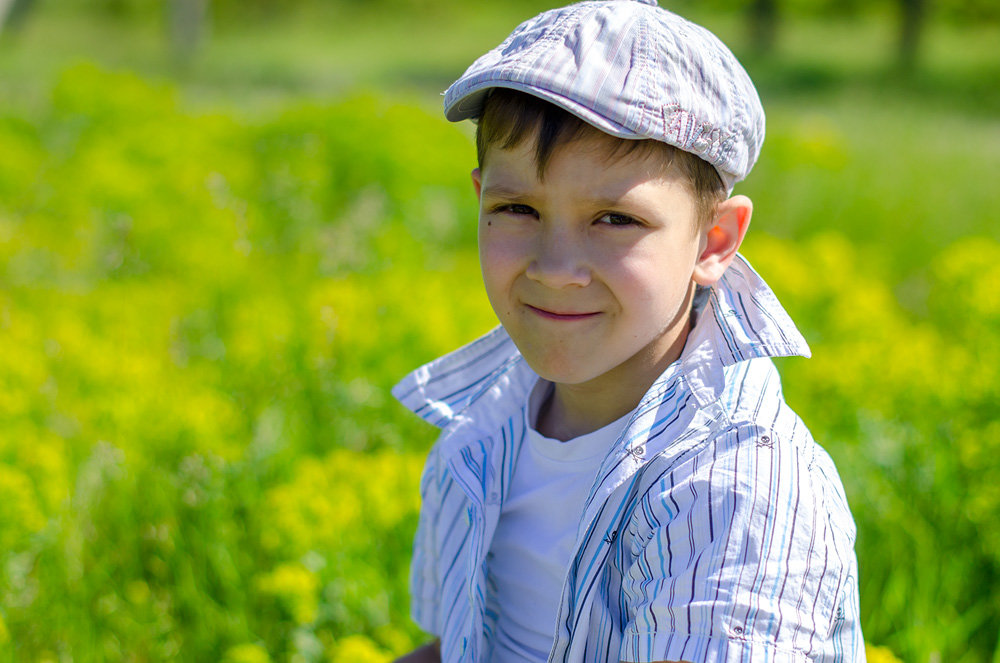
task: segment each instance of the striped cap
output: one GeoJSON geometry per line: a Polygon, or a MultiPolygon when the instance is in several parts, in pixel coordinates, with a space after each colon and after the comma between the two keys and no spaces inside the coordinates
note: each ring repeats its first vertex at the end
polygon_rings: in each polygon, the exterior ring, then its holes
{"type": "Polygon", "coordinates": [[[715,167],[730,193],[735,183],[745,178],[758,158],[765,134],[765,114],[754,85],[731,51],[709,31],[657,6],[655,0],[591,0],[544,12],[518,26],[501,44],[476,60],[444,94],[445,115],[451,122],[480,116],[489,89],[497,87],[511,88],[538,96],[572,113],[610,135],[626,139],[656,139],[695,154],[715,167]]]}

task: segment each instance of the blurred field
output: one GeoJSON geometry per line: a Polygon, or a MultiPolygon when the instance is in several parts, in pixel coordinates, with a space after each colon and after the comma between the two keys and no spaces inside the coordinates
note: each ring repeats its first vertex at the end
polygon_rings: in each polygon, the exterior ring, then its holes
{"type": "MultiPolygon", "coordinates": [[[[538,7],[526,1],[459,11],[383,12],[331,8],[216,22],[201,50],[185,62],[171,52],[156,15],[112,17],[58,5],[42,5],[16,33],[0,33],[0,421],[0,661],[385,661],[422,639],[407,617],[406,577],[422,459],[435,433],[396,407],[387,390],[410,368],[475,337],[495,324],[481,291],[476,260],[469,129],[440,120],[438,93],[477,55],[538,7]]],[[[755,199],[756,219],[744,251],[778,293],[812,345],[814,357],[781,362],[787,397],[838,463],[858,523],[863,622],[873,661],[1000,661],[1000,195],[1000,27],[933,24],[918,70],[904,75],[891,65],[891,18],[788,18],[777,52],[765,58],[746,54],[742,17],[686,4],[680,8],[730,41],[760,86],[770,124],[761,163],[740,190],[755,199]]]]}

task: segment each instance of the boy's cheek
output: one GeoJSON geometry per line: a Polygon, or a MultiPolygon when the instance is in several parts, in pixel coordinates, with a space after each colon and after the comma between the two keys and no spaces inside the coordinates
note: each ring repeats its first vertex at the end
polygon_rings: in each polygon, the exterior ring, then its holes
{"type": "Polygon", "coordinates": [[[487,296],[495,313],[502,321],[511,314],[512,301],[517,297],[515,292],[518,276],[524,271],[519,261],[517,251],[510,245],[499,243],[491,243],[481,246],[480,257],[483,280],[487,296]]]}
{"type": "Polygon", "coordinates": [[[486,216],[481,216],[478,228],[478,239],[481,257],[488,255],[495,255],[509,253],[512,251],[511,244],[512,236],[508,229],[502,227],[497,221],[486,216]]]}
{"type": "Polygon", "coordinates": [[[481,229],[479,245],[481,265],[484,273],[490,272],[498,275],[505,274],[511,274],[522,268],[530,256],[529,242],[513,233],[500,231],[494,228],[481,229]]]}

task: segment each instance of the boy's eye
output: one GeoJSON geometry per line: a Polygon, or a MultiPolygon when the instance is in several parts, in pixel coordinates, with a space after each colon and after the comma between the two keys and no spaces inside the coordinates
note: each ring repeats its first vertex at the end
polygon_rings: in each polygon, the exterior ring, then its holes
{"type": "Polygon", "coordinates": [[[632,217],[627,215],[615,213],[606,213],[597,219],[597,223],[605,224],[611,226],[621,226],[640,225],[639,221],[632,217]]]}
{"type": "Polygon", "coordinates": [[[522,204],[505,204],[497,207],[495,211],[509,214],[518,215],[537,216],[536,211],[530,206],[522,204]]]}

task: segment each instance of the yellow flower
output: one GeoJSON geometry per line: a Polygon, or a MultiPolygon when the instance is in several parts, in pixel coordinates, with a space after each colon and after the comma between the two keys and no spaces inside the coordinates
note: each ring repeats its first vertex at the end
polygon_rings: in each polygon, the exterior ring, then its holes
{"type": "Polygon", "coordinates": [[[280,565],[268,574],[258,578],[257,585],[261,591],[277,598],[290,614],[297,624],[308,624],[315,620],[318,609],[318,593],[320,582],[315,574],[300,564],[287,563],[280,565]]]}
{"type": "Polygon", "coordinates": [[[869,663],[902,663],[892,652],[891,650],[885,647],[877,646],[866,643],[865,646],[867,659],[869,663]]]}
{"type": "Polygon", "coordinates": [[[134,605],[141,605],[146,603],[150,597],[150,591],[147,583],[141,580],[133,580],[126,585],[125,594],[129,601],[134,605]]]}
{"type": "Polygon", "coordinates": [[[231,647],[226,653],[222,663],[270,663],[271,660],[267,652],[261,645],[247,643],[231,647]]]}
{"type": "Polygon", "coordinates": [[[267,520],[273,525],[264,544],[273,552],[281,550],[291,556],[300,556],[311,550],[341,551],[350,546],[364,545],[377,532],[395,531],[402,523],[414,522],[419,508],[418,488],[423,455],[392,452],[366,453],[347,450],[335,450],[322,460],[307,458],[297,464],[291,481],[271,490],[266,498],[267,520]]]}
{"type": "Polygon", "coordinates": [[[35,492],[28,477],[17,469],[0,464],[0,523],[4,524],[0,530],[0,550],[7,551],[20,547],[28,536],[42,528],[45,523],[45,518],[38,504],[35,492]]]}
{"type": "Polygon", "coordinates": [[[328,660],[332,663],[387,663],[390,659],[389,655],[381,650],[374,642],[364,636],[354,635],[339,640],[328,654],[328,660]]]}

